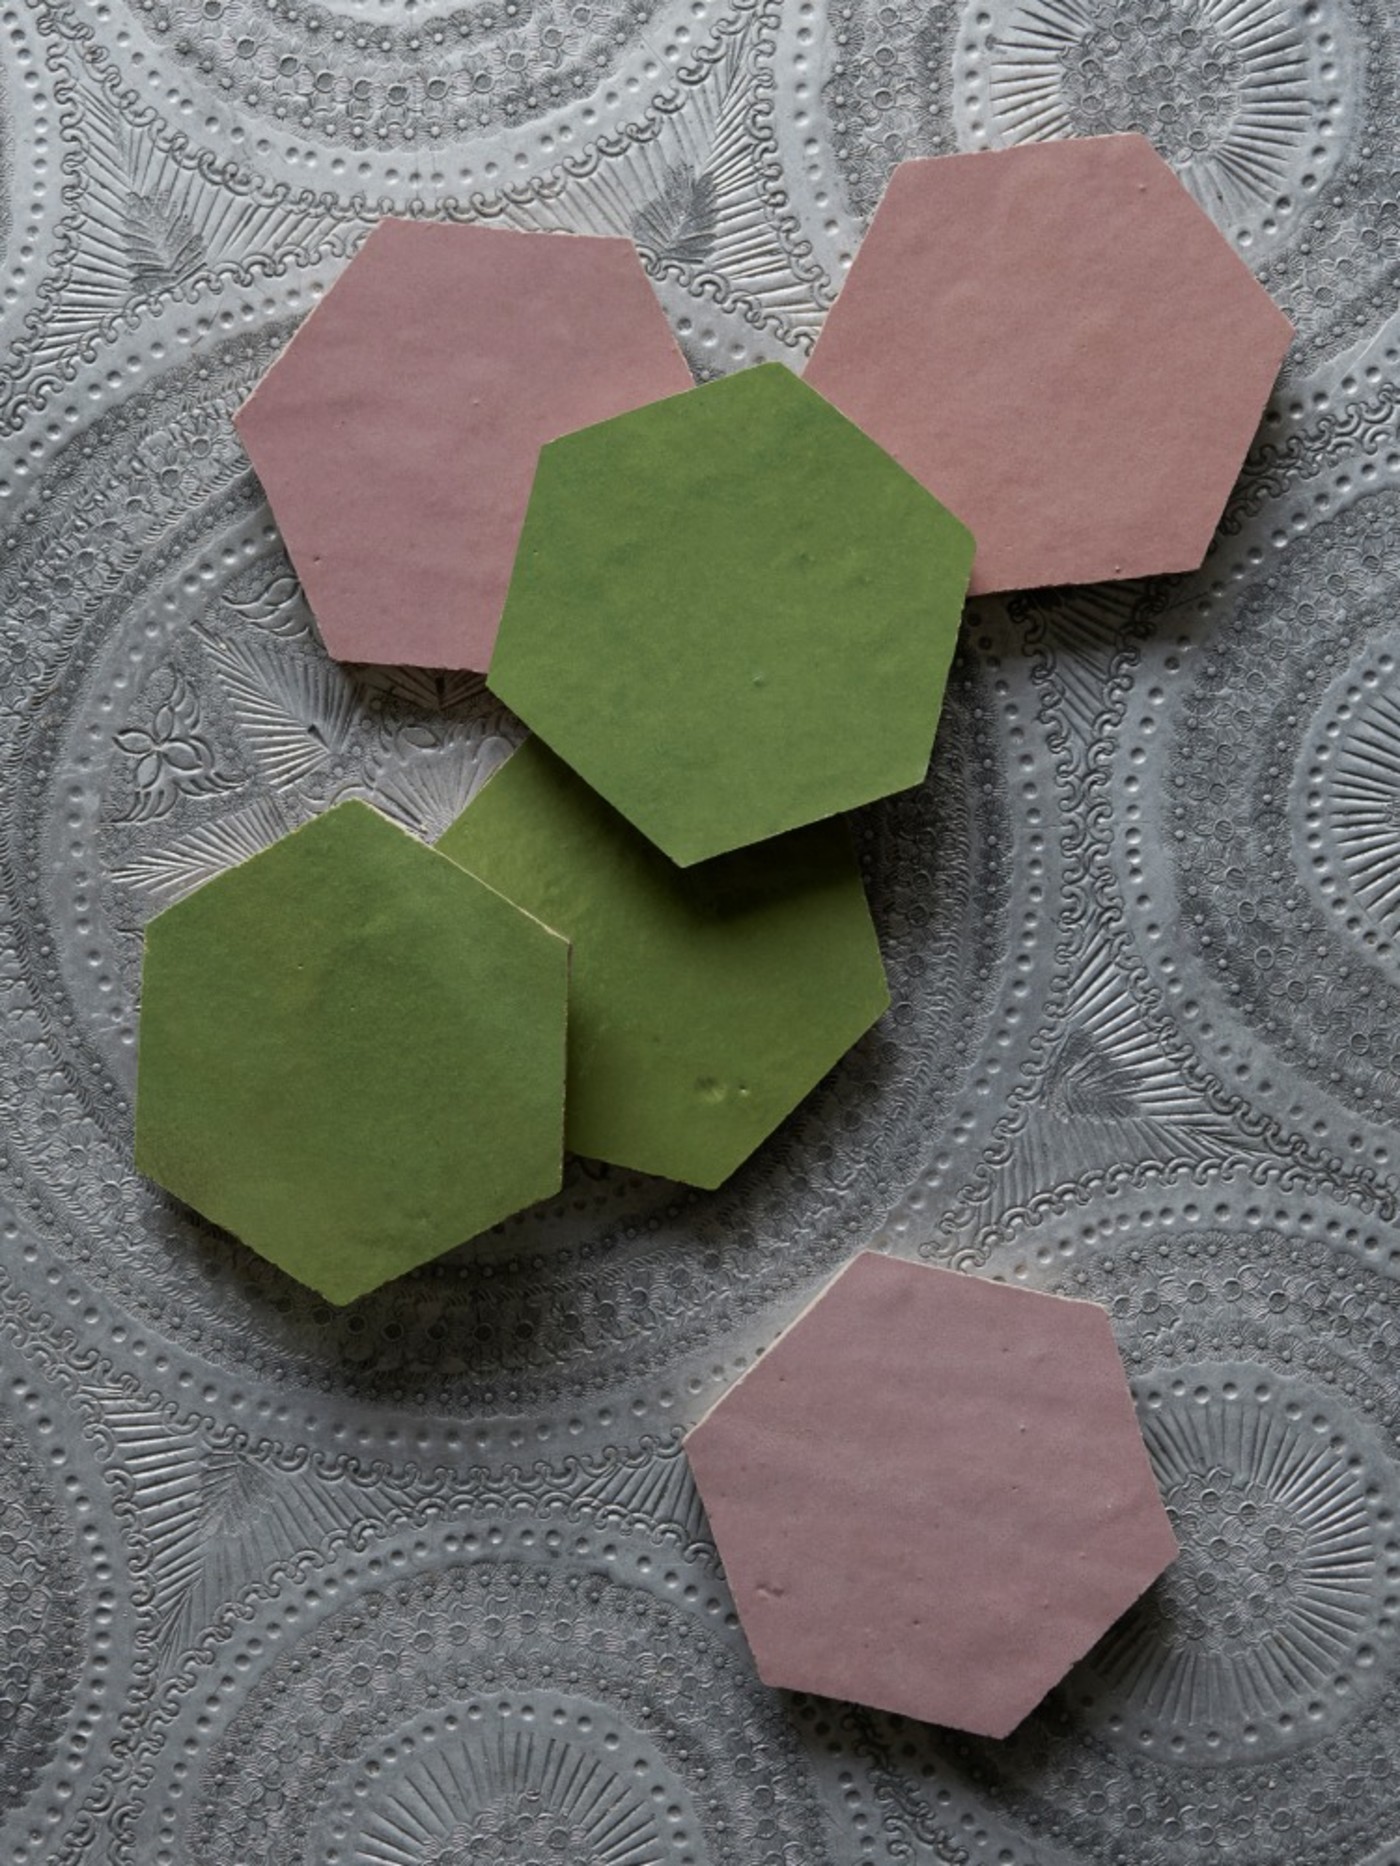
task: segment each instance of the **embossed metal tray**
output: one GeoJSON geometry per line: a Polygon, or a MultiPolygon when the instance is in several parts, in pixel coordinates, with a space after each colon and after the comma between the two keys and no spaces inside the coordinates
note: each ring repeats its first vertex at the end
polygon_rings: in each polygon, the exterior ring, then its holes
{"type": "Polygon", "coordinates": [[[807,1866],[988,1860],[1016,1866],[1381,1866],[1400,1857],[1396,1727],[1400,1500],[1395,1119],[1400,1073],[1400,631],[1396,621],[1400,235],[1394,119],[1400,24],[1371,0],[457,0],[5,0],[0,75],[0,795],[0,1205],[0,1849],[6,1862],[249,1866],[807,1866]],[[632,235],[699,377],[772,356],[800,365],[890,166],[905,155],[1134,126],[1152,135],[1300,327],[1276,402],[1204,571],[1190,578],[973,606],[928,785],[863,814],[856,825],[894,984],[895,1010],[728,1188],[705,1196],[578,1164],[559,1200],[345,1313],[322,1306],[139,1181],[129,1161],[139,927],[155,909],[340,796],[365,796],[415,830],[441,829],[517,733],[474,679],[340,668],[323,655],[228,415],[378,213],[391,210],[632,235]],[[1100,1300],[1111,1310],[1184,1556],[1013,1740],[995,1745],[766,1690],[756,1680],[678,1446],[680,1432],[852,1250],[866,1244],[1100,1300]]]}

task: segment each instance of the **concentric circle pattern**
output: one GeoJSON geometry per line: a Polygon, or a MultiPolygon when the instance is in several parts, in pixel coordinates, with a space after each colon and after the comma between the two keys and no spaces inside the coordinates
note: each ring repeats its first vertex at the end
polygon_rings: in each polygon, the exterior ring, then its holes
{"type": "Polygon", "coordinates": [[[1270,1381],[1263,1369],[1207,1366],[1180,1370],[1146,1396],[1145,1432],[1150,1453],[1183,1553],[1155,1590],[1103,1641],[1077,1678],[1079,1700],[1115,1734],[1183,1760],[1205,1760],[1243,1745],[1257,1754],[1287,1747],[1329,1716],[1340,1693],[1353,1698],[1374,1679],[1380,1645],[1393,1635],[1395,1614],[1383,1599],[1400,1575],[1400,1542],[1385,1529],[1394,1523],[1395,1500],[1384,1461],[1369,1462],[1350,1442],[1344,1425],[1309,1389],[1270,1381]]]}
{"type": "Polygon", "coordinates": [[[1389,1866],[1396,1855],[1400,1565],[1400,623],[1400,318],[1400,13],[1374,0],[321,0],[0,0],[0,1550],[0,1858],[9,1866],[252,1866],[846,1866],[892,1859],[1059,1866],[1389,1866]],[[228,418],[382,211],[633,238],[697,377],[774,357],[800,367],[893,163],[912,155],[1130,128],[1145,131],[1299,325],[1279,392],[1207,565],[1196,576],[972,605],[928,782],[854,819],[893,992],[891,1011],[733,1181],[708,1196],[575,1162],[561,1197],[345,1311],[325,1306],[135,1175],[130,1151],[141,927],[160,908],[344,797],[368,798],[416,834],[436,835],[521,734],[476,678],[330,662],[228,418]],[[985,1744],[764,1688],[754,1671],[680,1446],[681,1434],[857,1247],[870,1245],[1103,1303],[1111,1314],[1182,1557],[1006,1744],[985,1744]]]}
{"type": "Polygon", "coordinates": [[[1129,0],[1004,0],[997,7],[978,7],[971,21],[976,49],[965,53],[964,126],[969,140],[1003,146],[1027,140],[1136,131],[1149,137],[1204,207],[1248,249],[1279,237],[1298,206],[1324,184],[1337,158],[1341,101],[1327,81],[1352,49],[1337,42],[1348,21],[1274,0],[1129,0]]]}
{"type": "MultiPolygon", "coordinates": [[[[1352,1147],[1358,1121],[1384,1135],[1393,1121],[1400,1060],[1389,1025],[1400,979],[1392,956],[1388,852],[1395,780],[1393,618],[1378,543],[1389,525],[1395,496],[1386,490],[1326,521],[1298,541],[1286,574],[1279,565],[1245,591],[1206,597],[1204,610],[1219,626],[1192,632],[1183,683],[1133,729],[1131,753],[1142,774],[1142,808],[1125,814],[1122,837],[1130,884],[1143,907],[1144,954],[1178,1002],[1192,1038],[1237,1080],[1256,1079],[1264,1093],[1298,1111],[1304,1082],[1336,1112],[1332,1144],[1352,1147]]],[[[1372,1157],[1388,1157],[1387,1141],[1376,1138],[1372,1157]]]]}
{"type": "Polygon", "coordinates": [[[318,1860],[519,1866],[690,1866],[697,1860],[779,1866],[786,1847],[818,1845],[818,1810],[794,1734],[730,1641],[664,1600],[616,1578],[597,1562],[556,1556],[532,1562],[506,1556],[446,1562],[385,1589],[371,1587],[320,1621],[265,1672],[210,1749],[187,1816],[172,1812],[173,1831],[192,1857],[294,1857],[318,1860]]]}
{"type": "Polygon", "coordinates": [[[1311,367],[1382,327],[1393,311],[1400,256],[1396,161],[1383,130],[1396,95],[1400,26],[1390,9],[1368,0],[1072,0],[967,0],[963,8],[904,8],[870,0],[836,0],[833,49],[823,90],[846,200],[856,217],[868,217],[895,162],[910,157],[1056,137],[1136,130],[1146,134],[1254,266],[1299,327],[1294,356],[1311,367]]]}
{"type": "Polygon", "coordinates": [[[421,142],[459,141],[501,125],[525,121],[589,93],[648,26],[657,7],[642,0],[620,7],[563,4],[563,0],[501,0],[501,4],[437,5],[396,18],[390,10],[356,6],[249,5],[243,0],[175,0],[174,5],[138,0],[132,12],[137,25],[194,90],[236,98],[250,116],[269,125],[286,124],[327,141],[353,145],[411,147],[421,142]]]}
{"type": "Polygon", "coordinates": [[[333,1844],[404,1866],[458,1860],[546,1866],[565,1858],[593,1866],[649,1860],[672,1860],[683,1866],[697,1859],[693,1807],[677,1779],[645,1747],[631,1746],[603,1710],[588,1701],[548,1692],[542,1699],[498,1697],[490,1712],[470,1701],[453,1719],[443,1742],[435,1719],[425,1718],[386,1741],[363,1765],[385,1788],[367,1818],[351,1803],[330,1830],[333,1844]]]}

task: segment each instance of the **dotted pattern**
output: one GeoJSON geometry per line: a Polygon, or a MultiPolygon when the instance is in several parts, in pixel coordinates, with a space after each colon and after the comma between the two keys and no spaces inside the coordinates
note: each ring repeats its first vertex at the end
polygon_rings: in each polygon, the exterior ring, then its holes
{"type": "Polygon", "coordinates": [[[652,1866],[941,1859],[1163,1866],[1394,1861],[1400,1450],[1394,859],[1400,738],[1393,604],[1400,393],[1394,120],[1398,24],[1380,0],[885,4],[885,0],[706,0],[502,6],[13,0],[0,17],[0,1056],[0,1860],[34,1866],[260,1859],[652,1866]],[[328,1310],[140,1182],[129,1167],[137,951],[147,916],[342,796],[367,796],[417,834],[434,836],[516,741],[519,729],[472,678],[329,664],[227,418],[381,211],[631,236],[699,378],[775,355],[800,366],[891,165],[905,155],[1129,123],[1150,133],[1298,321],[1301,335],[1210,559],[1195,577],[978,604],[970,613],[929,783],[855,821],[894,990],[891,1013],[732,1185],[709,1197],[577,1164],[561,1197],[350,1312],[328,1310]],[[763,1689],[754,1675],[678,1439],[856,1247],[868,1244],[1105,1303],[1113,1319],[1184,1557],[1007,1745],[989,1745],[763,1689]]]}
{"type": "Polygon", "coordinates": [[[999,147],[1056,136],[1137,132],[1149,136],[1200,202],[1251,258],[1287,236],[1291,223],[1323,189],[1346,148],[1349,126],[1344,113],[1356,54],[1350,19],[1342,10],[1317,4],[1297,7],[1270,0],[1244,11],[1220,0],[1186,0],[1186,5],[1125,0],[1093,7],[1040,7],[1018,0],[987,6],[978,0],[964,16],[957,67],[962,87],[957,100],[959,139],[968,147],[999,147]]]}
{"type": "Polygon", "coordinates": [[[901,159],[1026,140],[1134,129],[1146,134],[1250,261],[1300,329],[1293,358],[1310,369],[1378,331],[1393,313],[1400,252],[1396,159],[1383,131],[1394,106],[1400,21],[1374,0],[1260,0],[1243,7],[1217,0],[970,0],[961,8],[913,9],[870,0],[838,0],[833,12],[834,55],[823,87],[849,208],[862,221],[872,212],[889,171],[901,159]]]}

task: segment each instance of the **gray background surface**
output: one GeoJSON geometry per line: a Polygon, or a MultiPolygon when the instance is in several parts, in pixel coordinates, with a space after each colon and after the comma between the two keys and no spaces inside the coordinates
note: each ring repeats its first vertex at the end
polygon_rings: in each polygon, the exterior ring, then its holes
{"type": "Polygon", "coordinates": [[[1394,128],[1400,24],[1374,0],[830,0],[3,0],[0,135],[0,1041],[0,1851],[6,1861],[174,1866],[844,1866],[855,1861],[1381,1866],[1400,1857],[1400,1792],[1394,1784],[1400,1493],[1395,1115],[1400,1077],[1400,629],[1395,604],[1400,213],[1394,128]],[[632,234],[699,377],[772,356],[800,367],[890,165],[905,155],[1131,127],[1149,132],[1299,324],[1281,388],[1208,563],[1196,577],[973,606],[928,785],[858,819],[897,1006],[730,1187],[707,1197],[577,1165],[560,1200],[346,1312],[330,1311],[139,1181],[129,1164],[139,926],[156,908],[338,797],[361,795],[425,833],[446,824],[518,732],[473,679],[345,670],[325,659],[227,416],[381,211],[632,234]],[[1011,1742],[981,1743],[758,1685],[677,1445],[680,1432],[854,1248],[866,1245],[1094,1298],[1110,1307],[1184,1554],[1169,1576],[1011,1742]]]}

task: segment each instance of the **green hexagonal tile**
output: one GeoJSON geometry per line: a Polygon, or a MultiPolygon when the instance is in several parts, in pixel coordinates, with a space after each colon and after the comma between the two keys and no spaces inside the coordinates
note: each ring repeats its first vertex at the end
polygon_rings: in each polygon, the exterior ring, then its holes
{"type": "Polygon", "coordinates": [[[675,866],[535,738],[500,769],[440,841],[439,848],[509,898],[566,934],[572,946],[566,1138],[574,1152],[712,1188],[734,1170],[888,1006],[883,968],[846,825],[833,819],[686,869],[675,866]]]}
{"type": "Polygon", "coordinates": [[[568,948],[561,937],[363,804],[341,804],[160,914],[145,931],[135,1153],[139,1169],[333,1303],[346,1303],[560,1188],[568,948]]]}
{"type": "Polygon", "coordinates": [[[764,365],[569,435],[542,449],[488,683],[559,755],[675,861],[689,865],[916,784],[927,768],[973,555],[969,531],[866,435],[781,365],[764,365]]]}

